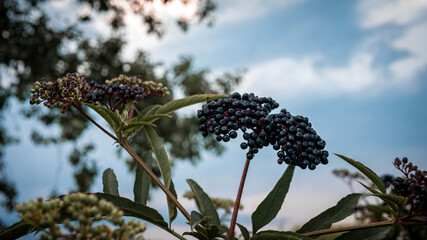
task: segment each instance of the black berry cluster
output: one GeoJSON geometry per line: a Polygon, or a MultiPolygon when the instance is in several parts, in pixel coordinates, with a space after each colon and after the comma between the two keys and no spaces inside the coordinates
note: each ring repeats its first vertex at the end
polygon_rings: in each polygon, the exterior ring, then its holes
{"type": "Polygon", "coordinates": [[[218,141],[222,141],[227,142],[237,137],[239,128],[243,133],[243,137],[245,141],[241,143],[240,148],[249,150],[246,155],[248,159],[252,159],[259,150],[270,145],[277,151],[278,161],[279,164],[285,163],[314,170],[319,163],[328,164],[328,152],[323,150],[326,144],[318,135],[307,118],[299,115],[295,116],[291,115],[286,109],[282,109],[279,113],[270,114],[271,111],[279,106],[273,99],[264,97],[255,96],[253,93],[240,95],[239,93],[235,93],[225,98],[211,101],[204,105],[197,113],[199,120],[199,128],[205,137],[210,133],[214,133],[218,141]]]}
{"type": "Polygon", "coordinates": [[[395,167],[401,171],[405,176],[404,178],[398,177],[395,180],[392,184],[394,193],[400,196],[407,198],[407,203],[411,205],[411,211],[413,215],[419,214],[423,215],[427,214],[427,171],[418,170],[418,167],[414,165],[405,157],[401,160],[397,157],[394,162],[395,167]]]}
{"type": "Polygon", "coordinates": [[[36,82],[34,88],[30,90],[33,94],[30,100],[30,104],[39,104],[43,102],[47,107],[57,107],[61,108],[61,112],[67,111],[71,105],[77,104],[81,102],[104,106],[114,111],[116,109],[132,101],[136,102],[141,100],[147,96],[166,96],[170,94],[167,88],[160,83],[156,83],[152,81],[144,81],[136,77],[130,77],[122,75],[111,80],[106,80],[104,84],[99,84],[92,81],[88,83],[85,78],[80,76],[76,73],[69,73],[64,77],[60,78],[53,82],[42,83],[36,82]]]}

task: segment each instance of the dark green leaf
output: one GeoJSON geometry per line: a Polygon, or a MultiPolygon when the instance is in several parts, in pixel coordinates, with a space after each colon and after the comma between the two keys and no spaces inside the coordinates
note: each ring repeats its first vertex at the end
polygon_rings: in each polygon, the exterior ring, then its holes
{"type": "Polygon", "coordinates": [[[391,228],[390,226],[383,226],[379,227],[369,228],[362,229],[352,230],[336,238],[336,240],[379,240],[384,239],[389,232],[390,232],[391,228]]]}
{"type": "Polygon", "coordinates": [[[127,124],[127,125],[123,127],[123,131],[124,131],[134,128],[138,128],[146,126],[155,127],[156,127],[156,125],[150,122],[136,121],[132,122],[131,122],[127,124]]]}
{"type": "MultiPolygon", "coordinates": [[[[134,194],[134,198],[135,202],[140,203],[146,205],[148,199],[150,187],[151,185],[151,177],[144,171],[140,165],[137,165],[136,170],[135,177],[135,181],[133,190],[134,194]]],[[[153,159],[151,155],[151,152],[147,152],[142,156],[142,160],[146,163],[147,166],[151,167],[152,165],[153,159]]]]}
{"type": "MultiPolygon", "coordinates": [[[[175,219],[176,218],[178,213],[176,205],[173,202],[173,201],[168,198],[167,205],[168,203],[169,219],[169,223],[170,229],[172,223],[175,219]]],[[[171,183],[169,189],[172,194],[173,194],[176,199],[178,199],[177,195],[175,190],[173,181],[171,179],[171,183]]]]}
{"type": "Polygon", "coordinates": [[[386,203],[392,210],[392,215],[397,218],[400,211],[405,205],[406,199],[403,197],[392,194],[371,194],[378,197],[386,203]]]}
{"type": "Polygon", "coordinates": [[[132,201],[126,198],[120,197],[114,195],[102,193],[96,193],[97,197],[101,199],[102,198],[112,203],[123,211],[125,216],[129,216],[136,217],[149,222],[169,232],[170,232],[168,225],[163,218],[156,210],[146,206],[132,201]]]}
{"type": "Polygon", "coordinates": [[[19,221],[12,225],[1,230],[0,233],[0,239],[5,240],[12,240],[17,239],[30,233],[36,230],[32,225],[28,224],[23,221],[19,221]]]}
{"type": "Polygon", "coordinates": [[[118,132],[118,128],[119,128],[121,124],[121,120],[120,119],[115,113],[108,109],[104,107],[97,106],[87,103],[82,102],[82,104],[83,104],[91,108],[99,114],[111,127],[115,132],[118,132]]]}
{"type": "MultiPolygon", "coordinates": [[[[387,198],[382,198],[380,197],[386,204],[389,208],[389,211],[387,211],[393,215],[393,216],[397,217],[397,216],[399,212],[401,207],[400,207],[395,203],[387,198]]],[[[374,194],[372,195],[386,195],[388,194],[383,194],[375,189],[371,187],[367,186],[361,182],[359,181],[358,181],[360,184],[368,190],[374,194]]],[[[404,202],[403,203],[404,205],[404,202]]]]}
{"type": "Polygon", "coordinates": [[[138,121],[136,122],[141,122],[139,121],[146,122],[150,122],[150,123],[157,120],[162,117],[173,118],[171,115],[167,114],[155,114],[151,115],[143,117],[137,119],[138,121]]]}
{"type": "Polygon", "coordinates": [[[249,232],[246,227],[245,227],[242,225],[238,223],[236,223],[240,230],[244,239],[245,240],[249,240],[250,237],[249,232]]]}
{"type": "Polygon", "coordinates": [[[336,155],[344,160],[350,164],[355,167],[360,171],[373,182],[373,183],[382,193],[386,193],[386,189],[384,184],[382,180],[378,177],[376,173],[361,163],[345,156],[338,154],[334,154],[336,155]]]}
{"type": "Polygon", "coordinates": [[[203,216],[199,213],[196,211],[192,211],[191,213],[190,224],[191,228],[193,228],[197,226],[199,224],[205,220],[203,216]]]}
{"type": "Polygon", "coordinates": [[[184,232],[183,235],[187,235],[197,238],[195,239],[204,240],[209,240],[208,237],[200,233],[196,232],[184,232]]]}
{"type": "Polygon", "coordinates": [[[349,194],[338,202],[337,205],[326,210],[315,217],[302,226],[297,232],[303,234],[301,233],[305,233],[325,229],[329,229],[333,223],[340,221],[349,216],[353,213],[355,208],[357,205],[360,198],[363,194],[349,194]]]}
{"type": "Polygon", "coordinates": [[[187,183],[188,183],[192,191],[195,195],[195,198],[198,203],[200,210],[204,217],[205,216],[210,217],[208,220],[208,224],[211,224],[220,227],[220,222],[217,211],[216,210],[210,198],[196,182],[191,179],[187,179],[187,183]]]}
{"type": "Polygon", "coordinates": [[[107,168],[103,173],[102,180],[103,178],[103,191],[104,193],[108,193],[114,195],[119,196],[118,183],[116,176],[111,168],[107,168]]]}
{"type": "Polygon", "coordinates": [[[251,240],[311,240],[311,238],[301,235],[297,233],[291,232],[286,232],[274,231],[270,230],[268,231],[264,231],[257,233],[253,238],[252,236],[251,240]]]}
{"type": "Polygon", "coordinates": [[[200,94],[198,95],[194,95],[184,98],[176,100],[173,100],[163,105],[155,111],[155,114],[168,114],[173,112],[181,108],[195,104],[212,100],[214,100],[226,97],[228,95],[212,94],[200,94]]]}
{"type": "Polygon", "coordinates": [[[266,225],[272,220],[274,219],[281,208],[287,193],[289,189],[295,167],[293,165],[289,165],[286,170],[282,176],[278,181],[273,189],[267,196],[260,204],[252,215],[252,219],[253,233],[254,234],[260,229],[266,225]]]}

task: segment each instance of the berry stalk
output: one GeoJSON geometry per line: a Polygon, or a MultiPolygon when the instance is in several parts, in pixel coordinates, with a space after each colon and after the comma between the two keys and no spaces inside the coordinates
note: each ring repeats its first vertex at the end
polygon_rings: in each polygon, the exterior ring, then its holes
{"type": "Polygon", "coordinates": [[[239,209],[240,203],[241,198],[245,181],[247,174],[250,162],[250,159],[248,158],[247,157],[246,161],[242,175],[240,184],[235,202],[233,213],[230,225],[228,237],[229,240],[232,240],[234,236],[234,231],[236,223],[238,213],[239,209]]]}

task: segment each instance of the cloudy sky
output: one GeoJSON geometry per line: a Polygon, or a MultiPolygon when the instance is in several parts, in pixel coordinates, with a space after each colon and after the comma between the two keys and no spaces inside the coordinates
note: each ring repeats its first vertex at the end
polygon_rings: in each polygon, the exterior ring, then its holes
{"type": "MultiPolygon", "coordinates": [[[[147,51],[152,59],[171,65],[182,55],[190,55],[194,57],[197,68],[209,68],[213,76],[225,71],[246,70],[243,82],[236,90],[240,92],[252,92],[260,96],[271,96],[291,113],[308,116],[314,127],[327,143],[326,147],[329,152],[343,154],[360,161],[380,174],[389,173],[398,174],[391,164],[395,157],[407,157],[422,168],[427,169],[427,129],[424,125],[427,121],[427,44],[427,0],[361,0],[357,1],[271,0],[262,1],[248,0],[221,1],[215,14],[216,20],[213,27],[194,26],[185,34],[171,24],[167,24],[167,32],[162,39],[145,35],[135,16],[126,17],[129,24],[127,34],[129,43],[124,54],[124,58],[132,58],[138,48],[147,51]]],[[[71,169],[62,167],[67,164],[66,155],[67,147],[41,149],[32,146],[27,139],[20,144],[6,149],[7,168],[12,180],[16,181],[21,201],[42,195],[47,196],[52,188],[57,188],[62,194],[72,188],[71,169]],[[31,174],[42,165],[44,174],[31,174]]],[[[350,192],[347,186],[331,174],[332,169],[351,167],[336,157],[331,157],[328,165],[319,167],[316,171],[297,170],[284,206],[271,227],[285,230],[302,223],[335,203],[350,192]]],[[[212,196],[218,197],[235,198],[245,158],[238,146],[240,142],[236,140],[227,145],[227,152],[221,156],[205,154],[202,162],[196,166],[181,162],[174,167],[173,178],[179,196],[189,189],[185,181],[186,177],[194,179],[212,196]]],[[[264,148],[251,163],[242,201],[245,208],[239,215],[238,222],[250,226],[250,215],[259,203],[272,188],[286,167],[277,165],[274,150],[264,148]]],[[[104,159],[98,162],[99,169],[113,167],[119,179],[121,195],[132,198],[133,180],[124,166],[116,161],[112,143],[94,128],[85,133],[83,142],[96,141],[98,148],[93,158],[104,159]]],[[[179,14],[191,14],[192,8],[176,4],[166,9],[156,9],[168,20],[179,14]]],[[[17,120],[6,116],[7,123],[16,134],[28,135],[30,127],[25,119],[17,120]]],[[[150,204],[166,216],[162,194],[156,191],[155,198],[150,204]]],[[[90,29],[99,34],[105,34],[102,19],[90,29]]],[[[184,219],[181,215],[175,225],[176,230],[186,229],[184,219]]],[[[102,180],[98,176],[93,191],[102,191],[102,180]]],[[[146,235],[163,239],[153,228],[146,235]]],[[[183,200],[185,207],[194,208],[193,202],[183,200]]],[[[59,9],[65,6],[58,4],[59,9]]]]}

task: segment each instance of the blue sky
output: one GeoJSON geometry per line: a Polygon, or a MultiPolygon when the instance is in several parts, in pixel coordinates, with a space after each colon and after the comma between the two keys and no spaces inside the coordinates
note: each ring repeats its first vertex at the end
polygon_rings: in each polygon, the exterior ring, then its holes
{"type": "MultiPolygon", "coordinates": [[[[138,48],[147,51],[152,59],[163,62],[169,67],[182,55],[192,55],[197,67],[210,69],[212,78],[222,72],[246,69],[243,82],[236,90],[240,92],[253,92],[258,95],[272,97],[291,113],[308,116],[314,127],[327,143],[326,147],[329,151],[346,155],[362,162],[380,174],[387,173],[398,174],[391,163],[395,157],[407,157],[422,168],[427,169],[427,129],[424,124],[427,120],[427,44],[427,5],[426,1],[406,0],[365,0],[353,1],[271,0],[265,1],[220,1],[216,14],[216,22],[212,28],[194,25],[187,34],[180,32],[172,23],[172,18],[178,14],[189,14],[191,10],[174,5],[166,9],[157,9],[167,23],[167,34],[161,39],[146,35],[134,16],[126,17],[129,24],[127,34],[129,43],[122,57],[131,59],[138,48]]],[[[50,190],[55,187],[63,194],[72,188],[71,171],[67,166],[65,154],[70,149],[66,145],[59,149],[34,147],[25,139],[21,144],[7,148],[5,157],[8,171],[20,190],[20,202],[41,195],[47,196],[50,190]],[[34,169],[41,170],[43,174],[33,175],[34,169]]],[[[297,171],[284,206],[271,227],[288,229],[309,219],[349,193],[349,189],[330,173],[337,168],[351,168],[346,163],[332,156],[328,165],[319,167],[316,171],[297,171]]],[[[238,148],[239,140],[227,144],[227,152],[221,156],[205,154],[203,162],[195,166],[182,162],[177,163],[172,175],[179,195],[189,189],[184,179],[193,178],[212,196],[234,198],[244,163],[244,153],[238,148]]],[[[284,171],[285,167],[276,164],[274,150],[264,148],[261,153],[252,161],[242,201],[245,208],[239,215],[239,222],[250,226],[250,215],[284,171]]],[[[85,133],[82,143],[96,140],[97,150],[94,155],[101,170],[111,166],[118,176],[121,194],[132,198],[132,179],[122,162],[116,160],[112,143],[94,128],[85,133]]],[[[13,132],[27,136],[33,123],[6,116],[6,126],[10,126],[13,132]]],[[[101,16],[98,22],[87,29],[101,35],[108,35],[101,16]]],[[[150,203],[166,214],[164,204],[161,200],[150,203]]],[[[102,191],[100,175],[92,191],[102,191]]],[[[177,229],[185,228],[182,216],[176,224],[177,229]]],[[[184,200],[184,207],[195,208],[192,203],[184,200]]],[[[68,5],[56,3],[55,7],[60,10],[68,5]]],[[[196,110],[192,108],[181,112],[187,115],[196,110]]],[[[162,236],[157,232],[148,232],[148,236],[162,236]]],[[[154,197],[162,199],[161,193],[157,192],[154,197]]]]}

